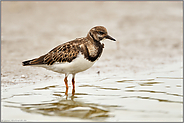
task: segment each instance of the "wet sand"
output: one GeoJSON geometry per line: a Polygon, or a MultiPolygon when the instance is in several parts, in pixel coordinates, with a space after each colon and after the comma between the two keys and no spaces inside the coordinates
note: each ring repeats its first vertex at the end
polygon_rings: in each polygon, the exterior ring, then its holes
{"type": "MultiPolygon", "coordinates": [[[[182,2],[2,2],[1,65],[1,89],[2,95],[1,99],[2,105],[2,120],[7,121],[15,120],[30,121],[58,121],[182,121],[183,117],[183,72],[183,43],[182,36],[183,32],[182,27],[182,2]],[[76,93],[73,98],[70,94],[67,100],[64,95],[65,91],[65,86],[63,80],[64,76],[41,68],[23,67],[21,62],[29,59],[34,58],[46,53],[54,47],[60,44],[78,37],[85,37],[90,28],[97,25],[104,25],[110,34],[118,41],[114,42],[107,40],[104,41],[105,47],[103,54],[93,67],[76,75],[76,93]]],[[[71,94],[71,86],[68,93],[71,94]]]]}

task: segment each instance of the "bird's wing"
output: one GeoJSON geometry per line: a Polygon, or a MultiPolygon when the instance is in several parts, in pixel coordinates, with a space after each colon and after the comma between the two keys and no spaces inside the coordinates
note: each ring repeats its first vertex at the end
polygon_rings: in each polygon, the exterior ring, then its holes
{"type": "Polygon", "coordinates": [[[76,58],[80,50],[80,46],[79,48],[80,43],[76,43],[75,39],[74,41],[68,42],[60,45],[56,47],[46,54],[41,56],[38,58],[26,61],[23,62],[23,66],[30,65],[39,65],[44,64],[51,65],[55,63],[56,62],[62,63],[65,62],[70,62],[76,58]]]}
{"type": "Polygon", "coordinates": [[[77,57],[77,56],[79,52],[79,48],[77,44],[76,46],[76,44],[72,42],[69,42],[58,46],[50,51],[50,52],[45,55],[44,59],[44,63],[48,64],[46,65],[51,65],[56,62],[70,62],[77,57]]]}

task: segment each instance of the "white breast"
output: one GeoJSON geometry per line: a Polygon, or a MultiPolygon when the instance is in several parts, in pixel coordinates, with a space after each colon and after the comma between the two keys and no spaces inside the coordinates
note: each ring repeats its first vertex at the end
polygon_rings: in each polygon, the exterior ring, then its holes
{"type": "Polygon", "coordinates": [[[72,62],[68,63],[69,62],[59,63],[60,62],[55,63],[52,65],[43,65],[39,67],[43,67],[49,70],[53,70],[52,71],[60,73],[73,74],[84,71],[85,70],[86,70],[92,66],[95,62],[96,61],[92,62],[91,62],[84,58],[84,57],[80,52],[79,54],[72,62]]]}

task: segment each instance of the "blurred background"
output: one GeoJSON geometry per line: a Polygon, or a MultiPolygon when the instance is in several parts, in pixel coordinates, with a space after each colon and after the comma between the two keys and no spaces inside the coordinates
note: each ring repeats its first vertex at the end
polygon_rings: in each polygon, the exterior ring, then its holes
{"type": "MultiPolygon", "coordinates": [[[[101,57],[95,64],[95,65],[86,71],[79,73],[76,77],[77,85],[76,83],[77,92],[80,92],[83,86],[88,89],[85,93],[96,93],[96,90],[100,91],[99,86],[95,86],[98,82],[103,90],[105,86],[112,86],[107,84],[107,77],[109,77],[109,82],[114,86],[119,87],[122,91],[120,96],[128,94],[124,92],[125,86],[131,83],[121,84],[118,85],[118,82],[123,82],[127,80],[118,81],[118,79],[126,78],[129,74],[137,74],[142,72],[153,71],[163,66],[175,63],[179,64],[180,68],[178,70],[183,69],[182,65],[183,63],[183,8],[182,1],[136,1],[132,2],[126,1],[45,1],[2,1],[1,4],[1,83],[3,87],[7,87],[11,85],[22,84],[26,84],[42,82],[54,83],[58,80],[59,86],[56,90],[61,89],[60,84],[65,90],[63,80],[64,76],[41,68],[25,67],[22,66],[22,61],[31,59],[37,57],[46,53],[56,46],[65,42],[70,41],[76,38],[85,37],[92,27],[100,25],[106,27],[110,35],[118,41],[116,43],[109,40],[104,41],[105,47],[101,57]],[[89,87],[82,84],[90,81],[97,89],[90,91],[89,87]],[[91,76],[89,75],[99,75],[96,73],[100,73],[101,77],[91,76]],[[119,78],[111,78],[113,77],[117,77],[118,74],[119,78]]],[[[162,104],[157,107],[157,102],[150,112],[143,114],[143,116],[150,114],[150,118],[155,119],[155,117],[165,117],[165,120],[177,114],[171,108],[171,103],[162,104]],[[156,116],[151,113],[154,109],[162,109],[163,106],[166,106],[163,112],[168,109],[169,109],[172,115],[168,115],[167,111],[161,115],[159,110],[156,116]]],[[[132,104],[132,100],[124,105],[125,99],[129,99],[129,97],[124,98],[106,95],[111,98],[105,101],[106,103],[115,100],[114,104],[121,101],[122,107],[126,107],[126,104],[132,104]]],[[[180,110],[182,106],[181,103],[182,94],[180,94],[176,101],[173,93],[173,103],[175,100],[179,107],[174,110],[180,111],[175,118],[180,120],[182,116],[180,110]]],[[[158,93],[162,96],[168,97],[168,92],[167,78],[160,91],[166,91],[156,93],[155,91],[150,91],[151,94],[158,93]]],[[[179,85],[173,85],[174,89],[170,90],[175,94],[174,90],[179,93],[182,92],[182,77],[178,81],[179,85]]],[[[103,96],[96,100],[90,95],[90,99],[97,102],[102,100],[103,96]]],[[[147,108],[143,105],[142,109],[147,110],[152,107],[152,102],[147,108]]],[[[138,88],[143,86],[135,84],[138,81],[135,81],[133,87],[138,88]]],[[[150,104],[145,102],[135,103],[140,106],[143,104],[150,104]]],[[[161,86],[154,86],[153,90],[157,89],[161,86]]],[[[100,93],[106,93],[110,90],[104,90],[100,93]]],[[[133,113],[144,113],[138,110],[133,113]]],[[[127,115],[126,109],[123,109],[125,115],[127,115]]],[[[3,115],[9,117],[9,112],[3,115]]],[[[116,116],[123,113],[118,111],[116,116]]],[[[152,97],[147,99],[149,100],[156,99],[152,97]]],[[[139,94],[137,90],[134,95],[139,94]]],[[[143,92],[140,92],[139,101],[140,97],[143,92]]],[[[122,119],[120,115],[117,119],[122,119]]],[[[87,97],[83,97],[84,101],[87,97]]],[[[133,118],[131,114],[129,118],[133,118]]],[[[122,120],[114,120],[118,122],[122,120]]],[[[111,89],[109,94],[112,94],[111,89]]],[[[169,96],[167,100],[171,99],[169,96]]]]}
{"type": "MultiPolygon", "coordinates": [[[[18,76],[23,73],[25,73],[24,69],[21,65],[22,61],[34,58],[46,53],[54,47],[65,42],[72,40],[78,37],[85,37],[90,29],[95,26],[100,25],[105,26],[111,36],[115,38],[118,42],[112,42],[108,40],[104,41],[105,45],[104,51],[100,59],[93,68],[92,71],[99,71],[100,66],[101,72],[120,71],[123,73],[130,72],[136,72],[154,69],[155,66],[169,63],[177,61],[182,61],[183,45],[182,38],[183,31],[182,18],[182,2],[180,1],[175,2],[161,1],[158,2],[154,1],[145,2],[107,1],[87,1],[89,2],[82,1],[78,2],[70,1],[46,1],[39,2],[23,1],[3,1],[2,4],[1,38],[2,58],[1,74],[8,75],[12,72],[18,76]]],[[[29,73],[29,68],[25,70],[29,73]]]]}

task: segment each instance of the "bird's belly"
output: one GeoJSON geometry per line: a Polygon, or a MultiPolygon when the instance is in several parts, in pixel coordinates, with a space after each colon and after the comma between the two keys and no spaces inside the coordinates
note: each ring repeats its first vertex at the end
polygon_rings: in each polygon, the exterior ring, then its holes
{"type": "Polygon", "coordinates": [[[77,58],[75,58],[72,62],[68,63],[69,62],[59,63],[60,62],[55,63],[52,65],[47,65],[43,67],[49,70],[53,70],[52,71],[60,73],[73,74],[80,72],[81,72],[88,69],[89,68],[93,65],[95,61],[93,62],[91,62],[86,59],[85,59],[83,55],[79,54],[77,58]]]}

